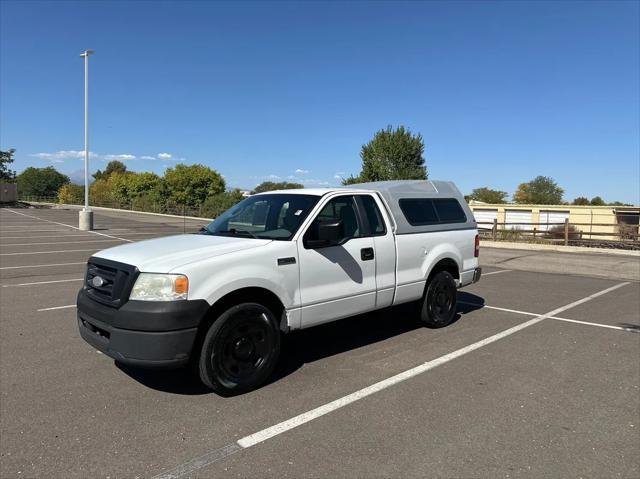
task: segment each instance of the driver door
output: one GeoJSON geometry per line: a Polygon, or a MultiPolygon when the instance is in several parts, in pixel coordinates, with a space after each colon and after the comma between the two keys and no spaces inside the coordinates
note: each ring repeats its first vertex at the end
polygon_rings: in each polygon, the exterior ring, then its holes
{"type": "Polygon", "coordinates": [[[302,328],[368,311],[375,308],[376,292],[374,238],[363,234],[363,222],[353,195],[345,195],[332,198],[325,204],[298,241],[298,251],[300,267],[301,321],[302,328]],[[342,236],[337,245],[318,247],[310,247],[309,240],[318,240],[318,225],[323,222],[330,223],[342,222],[342,236]]]}

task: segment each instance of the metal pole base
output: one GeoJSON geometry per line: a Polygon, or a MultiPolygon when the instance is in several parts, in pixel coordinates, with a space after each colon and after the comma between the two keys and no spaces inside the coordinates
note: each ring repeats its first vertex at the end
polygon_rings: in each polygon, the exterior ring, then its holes
{"type": "Polygon", "coordinates": [[[79,229],[84,231],[88,231],[93,230],[93,211],[87,210],[80,210],[79,213],[79,229]]]}

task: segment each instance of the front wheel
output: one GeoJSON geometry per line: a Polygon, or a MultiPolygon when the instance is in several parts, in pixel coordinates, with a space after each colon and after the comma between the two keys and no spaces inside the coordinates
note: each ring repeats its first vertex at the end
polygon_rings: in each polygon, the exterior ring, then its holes
{"type": "Polygon", "coordinates": [[[264,383],[275,367],[280,351],[280,333],[273,312],[258,303],[243,303],[230,308],[214,321],[204,338],[198,363],[199,375],[202,382],[216,392],[224,396],[235,395],[255,389],[264,383]]]}
{"type": "Polygon", "coordinates": [[[452,322],[455,316],[456,310],[457,293],[455,280],[449,272],[445,271],[439,271],[430,280],[425,292],[421,309],[421,319],[426,326],[432,328],[438,328],[446,326],[452,322]]]}

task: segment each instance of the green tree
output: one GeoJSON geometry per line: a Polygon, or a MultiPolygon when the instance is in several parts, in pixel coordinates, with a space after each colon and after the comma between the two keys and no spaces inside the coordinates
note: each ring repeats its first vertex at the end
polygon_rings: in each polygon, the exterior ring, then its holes
{"type": "Polygon", "coordinates": [[[589,205],[590,203],[588,198],[580,196],[581,197],[577,197],[573,200],[572,205],[589,205]]]}
{"type": "Polygon", "coordinates": [[[469,199],[482,202],[493,204],[501,204],[506,203],[506,198],[508,195],[508,193],[503,191],[498,190],[494,190],[487,187],[475,188],[469,196],[469,199]]]}
{"type": "Polygon", "coordinates": [[[346,186],[349,185],[360,183],[361,183],[367,180],[362,180],[360,176],[355,176],[351,175],[347,178],[342,179],[342,185],[346,186]]]}
{"type": "Polygon", "coordinates": [[[297,183],[283,182],[276,182],[266,181],[255,187],[251,194],[261,193],[268,191],[280,190],[291,189],[300,189],[305,187],[301,184],[297,183]]]}
{"type": "Polygon", "coordinates": [[[106,179],[99,179],[92,183],[89,188],[89,196],[90,204],[101,206],[119,206],[114,203],[115,200],[113,196],[112,184],[106,179]]]}
{"type": "Polygon", "coordinates": [[[123,174],[127,173],[127,168],[125,164],[117,160],[111,160],[107,165],[104,171],[98,170],[92,175],[95,180],[106,179],[112,174],[115,173],[123,174]]]}
{"type": "Polygon", "coordinates": [[[551,177],[539,176],[529,182],[520,184],[513,196],[514,202],[521,204],[561,204],[564,191],[551,177]]]}
{"type": "Polygon", "coordinates": [[[606,204],[604,200],[599,196],[596,196],[592,198],[590,202],[590,205],[595,206],[605,206],[606,204]]]}
{"type": "Polygon", "coordinates": [[[57,194],[58,199],[58,203],[63,204],[84,204],[84,186],[69,183],[60,187],[57,194]]]}
{"type": "Polygon", "coordinates": [[[61,186],[70,182],[69,177],[59,172],[51,166],[44,168],[29,167],[17,176],[17,185],[18,193],[22,196],[52,197],[56,195],[61,186]]]}
{"type": "Polygon", "coordinates": [[[196,206],[202,204],[207,197],[216,195],[225,191],[225,182],[221,175],[216,171],[206,166],[197,164],[188,166],[183,164],[179,164],[174,168],[168,168],[165,173],[164,178],[164,182],[171,200],[181,205],[192,206],[196,206]]]}
{"type": "Polygon", "coordinates": [[[373,139],[362,147],[360,155],[362,162],[362,171],[357,177],[352,176],[342,181],[345,185],[362,182],[392,180],[415,179],[427,179],[427,171],[424,156],[424,143],[421,134],[414,135],[403,126],[393,129],[392,125],[386,128],[376,132],[373,139]]]}
{"type": "Polygon", "coordinates": [[[112,195],[115,200],[122,204],[129,204],[130,202],[143,196],[148,196],[157,190],[162,180],[157,174],[150,172],[128,172],[126,173],[112,172],[106,180],[112,195]]]}
{"type": "Polygon", "coordinates": [[[202,205],[202,215],[205,217],[216,218],[225,211],[244,199],[242,192],[238,189],[235,189],[230,191],[224,192],[208,197],[202,205]]]}
{"type": "Polygon", "coordinates": [[[6,151],[0,151],[0,181],[10,182],[14,181],[16,177],[16,173],[7,166],[12,163],[13,163],[14,159],[13,157],[16,149],[10,149],[6,151]]]}

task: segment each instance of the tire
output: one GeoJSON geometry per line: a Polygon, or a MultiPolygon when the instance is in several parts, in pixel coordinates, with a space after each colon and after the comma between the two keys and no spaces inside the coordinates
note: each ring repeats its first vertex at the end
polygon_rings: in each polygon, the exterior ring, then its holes
{"type": "Polygon", "coordinates": [[[220,395],[230,396],[254,390],[263,384],[273,372],[280,353],[281,343],[280,331],[273,313],[265,307],[256,303],[242,303],[228,309],[212,323],[204,338],[198,361],[198,371],[201,382],[220,395]]]}
{"type": "Polygon", "coordinates": [[[457,290],[454,277],[448,271],[440,271],[432,276],[425,291],[420,314],[422,322],[429,328],[440,328],[449,325],[454,319],[456,314],[457,290]]]}

